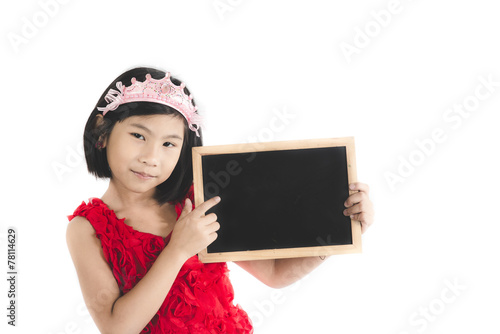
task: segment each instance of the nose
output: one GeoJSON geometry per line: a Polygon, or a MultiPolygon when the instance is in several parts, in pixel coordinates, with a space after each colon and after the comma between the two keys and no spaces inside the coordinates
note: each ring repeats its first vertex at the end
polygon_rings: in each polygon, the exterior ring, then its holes
{"type": "Polygon", "coordinates": [[[141,152],[141,154],[139,158],[140,162],[148,166],[155,167],[158,165],[159,159],[158,160],[159,150],[153,145],[146,145],[141,152]]]}

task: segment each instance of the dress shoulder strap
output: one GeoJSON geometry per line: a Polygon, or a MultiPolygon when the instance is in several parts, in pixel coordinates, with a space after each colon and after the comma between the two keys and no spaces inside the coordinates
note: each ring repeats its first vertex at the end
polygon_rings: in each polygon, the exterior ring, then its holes
{"type": "Polygon", "coordinates": [[[74,217],[79,216],[85,217],[90,223],[96,231],[96,236],[100,239],[114,232],[112,231],[116,229],[117,218],[114,211],[110,210],[104,202],[98,198],[90,198],[88,203],[82,202],[76,209],[73,214],[66,216],[70,222],[74,217]]]}

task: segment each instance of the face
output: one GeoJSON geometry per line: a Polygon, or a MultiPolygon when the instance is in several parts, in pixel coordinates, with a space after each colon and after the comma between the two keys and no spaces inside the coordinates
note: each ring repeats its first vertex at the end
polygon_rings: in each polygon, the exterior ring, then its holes
{"type": "Polygon", "coordinates": [[[181,152],[184,136],[184,120],[180,117],[169,115],[149,115],[147,116],[131,116],[121,122],[117,122],[104,144],[107,150],[107,157],[112,175],[111,181],[121,188],[136,193],[149,193],[154,194],[155,187],[168,179],[177,163],[181,152]]]}

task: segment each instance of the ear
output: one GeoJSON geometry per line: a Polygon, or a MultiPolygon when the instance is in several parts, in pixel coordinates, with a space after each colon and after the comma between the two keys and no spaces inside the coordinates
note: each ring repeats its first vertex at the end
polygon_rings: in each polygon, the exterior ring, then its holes
{"type": "MultiPolygon", "coordinates": [[[[104,123],[104,119],[102,114],[97,114],[95,117],[95,128],[97,128],[101,127],[104,123]]],[[[103,136],[99,136],[98,141],[102,142],[102,147],[100,148],[105,148],[107,143],[107,135],[104,139],[103,136]]]]}
{"type": "Polygon", "coordinates": [[[103,125],[104,121],[103,115],[101,114],[97,114],[95,117],[94,122],[95,122],[94,126],[97,128],[103,125]]]}
{"type": "Polygon", "coordinates": [[[98,140],[99,141],[102,143],[101,149],[105,148],[107,144],[107,137],[103,138],[103,136],[100,136],[98,140]]]}

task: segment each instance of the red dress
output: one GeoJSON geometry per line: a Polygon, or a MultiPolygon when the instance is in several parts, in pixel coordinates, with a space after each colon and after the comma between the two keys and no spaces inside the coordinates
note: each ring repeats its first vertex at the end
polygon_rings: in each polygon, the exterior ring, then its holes
{"type": "MultiPolygon", "coordinates": [[[[213,263],[207,264],[201,263],[196,255],[185,262],[164,301],[158,311],[141,333],[253,333],[253,329],[247,313],[237,305],[233,304],[234,292],[228,276],[228,271],[226,263],[213,263]]],[[[124,222],[125,218],[118,219],[113,211],[99,198],[90,198],[88,205],[84,201],[68,219],[72,219],[76,216],[86,217],[96,231],[96,237],[100,239],[105,258],[111,269],[122,294],[126,293],[132,289],[147,272],[170,239],[170,235],[165,238],[148,233],[137,231],[124,222]]],[[[179,218],[184,200],[174,206],[179,218]]],[[[192,187],[188,194],[194,204],[192,187]]]]}

